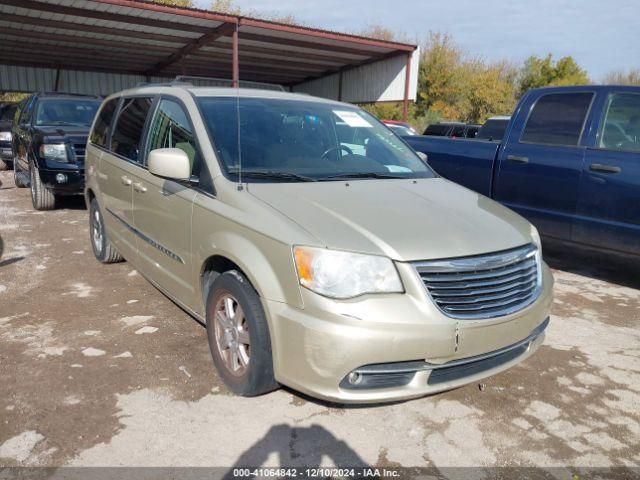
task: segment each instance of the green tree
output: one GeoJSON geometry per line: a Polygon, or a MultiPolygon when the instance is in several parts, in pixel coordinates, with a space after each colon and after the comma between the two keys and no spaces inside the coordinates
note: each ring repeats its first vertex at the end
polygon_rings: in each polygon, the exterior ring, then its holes
{"type": "Polygon", "coordinates": [[[422,48],[416,110],[417,116],[426,119],[422,121],[416,119],[415,124],[429,123],[443,119],[476,122],[481,122],[491,115],[512,113],[515,103],[515,80],[518,70],[508,62],[487,63],[481,59],[468,58],[464,51],[454,43],[449,35],[440,33],[431,33],[422,48]]]}
{"type": "Polygon", "coordinates": [[[454,43],[448,34],[437,33],[431,32],[422,48],[419,71],[417,110],[418,114],[425,115],[428,110],[433,109],[439,110],[445,118],[453,118],[459,116],[458,104],[463,96],[462,68],[463,58],[462,50],[454,43]]]}
{"type": "Polygon", "coordinates": [[[210,9],[216,12],[229,14],[234,15],[241,15],[242,13],[241,8],[235,4],[234,0],[213,0],[212,5],[210,9]]]}
{"type": "Polygon", "coordinates": [[[578,85],[584,85],[590,83],[587,72],[581,68],[574,59],[570,56],[563,57],[554,62],[552,54],[548,54],[545,58],[541,58],[535,55],[531,56],[525,61],[518,78],[518,94],[521,95],[530,89],[547,86],[578,85]]]}
{"type": "Polygon", "coordinates": [[[626,72],[624,71],[615,71],[611,72],[604,77],[603,82],[604,84],[615,85],[631,85],[640,86],[640,69],[633,69],[626,72]]]}
{"type": "Polygon", "coordinates": [[[515,78],[518,70],[511,64],[504,62],[488,65],[481,62],[471,70],[468,79],[465,83],[465,92],[466,102],[464,106],[464,113],[463,120],[475,123],[483,123],[489,116],[511,114],[515,106],[516,101],[515,88],[515,78]]]}

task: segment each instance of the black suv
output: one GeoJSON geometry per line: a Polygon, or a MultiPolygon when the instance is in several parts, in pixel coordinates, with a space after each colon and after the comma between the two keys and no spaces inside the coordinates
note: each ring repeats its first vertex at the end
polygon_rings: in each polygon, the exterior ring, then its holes
{"type": "Polygon", "coordinates": [[[14,155],[14,168],[15,182],[18,187],[30,186],[34,208],[41,210],[49,210],[54,208],[56,195],[82,194],[84,187],[84,165],[86,144],[90,128],[95,115],[101,104],[101,97],[54,93],[39,93],[31,96],[21,103],[14,120],[12,131],[12,143],[14,155]]]}
{"type": "Polygon", "coordinates": [[[17,108],[17,104],[5,104],[0,106],[0,170],[5,170],[13,163],[13,157],[11,141],[12,135],[11,131],[14,115],[17,108]]]}

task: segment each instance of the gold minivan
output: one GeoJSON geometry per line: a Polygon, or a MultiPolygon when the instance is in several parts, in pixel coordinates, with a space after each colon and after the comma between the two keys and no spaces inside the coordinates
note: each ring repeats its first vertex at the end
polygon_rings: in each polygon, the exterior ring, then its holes
{"type": "Polygon", "coordinates": [[[518,215],[491,200],[437,176],[427,162],[375,118],[353,105],[297,94],[267,90],[195,87],[176,85],[141,87],[107,97],[94,123],[86,156],[86,200],[89,208],[91,244],[96,257],[105,264],[125,259],[167,296],[206,326],[213,362],[229,390],[246,397],[263,394],[282,384],[313,396],[337,402],[377,402],[404,399],[450,389],[505,370],[530,356],[543,342],[552,296],[552,274],[542,259],[540,238],[535,228],[518,215]]]}

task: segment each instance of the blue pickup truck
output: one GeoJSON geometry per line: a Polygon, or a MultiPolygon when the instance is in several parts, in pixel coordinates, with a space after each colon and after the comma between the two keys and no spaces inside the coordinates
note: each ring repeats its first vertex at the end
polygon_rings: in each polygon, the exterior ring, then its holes
{"type": "Polygon", "coordinates": [[[640,255],[640,87],[608,86],[582,86],[534,89],[526,93],[519,103],[509,123],[502,141],[455,139],[421,136],[403,137],[415,150],[427,154],[429,163],[440,175],[498,201],[518,212],[535,224],[543,236],[603,249],[636,255],[640,255]]]}

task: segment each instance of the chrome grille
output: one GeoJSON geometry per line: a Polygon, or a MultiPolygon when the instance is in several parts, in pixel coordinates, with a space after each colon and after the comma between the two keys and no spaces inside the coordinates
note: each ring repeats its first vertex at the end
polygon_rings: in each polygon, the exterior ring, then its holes
{"type": "Polygon", "coordinates": [[[414,263],[414,267],[420,276],[431,298],[441,311],[452,318],[467,319],[492,318],[513,313],[524,308],[536,299],[540,291],[541,277],[540,259],[538,250],[533,244],[501,252],[476,256],[414,263]]]}

